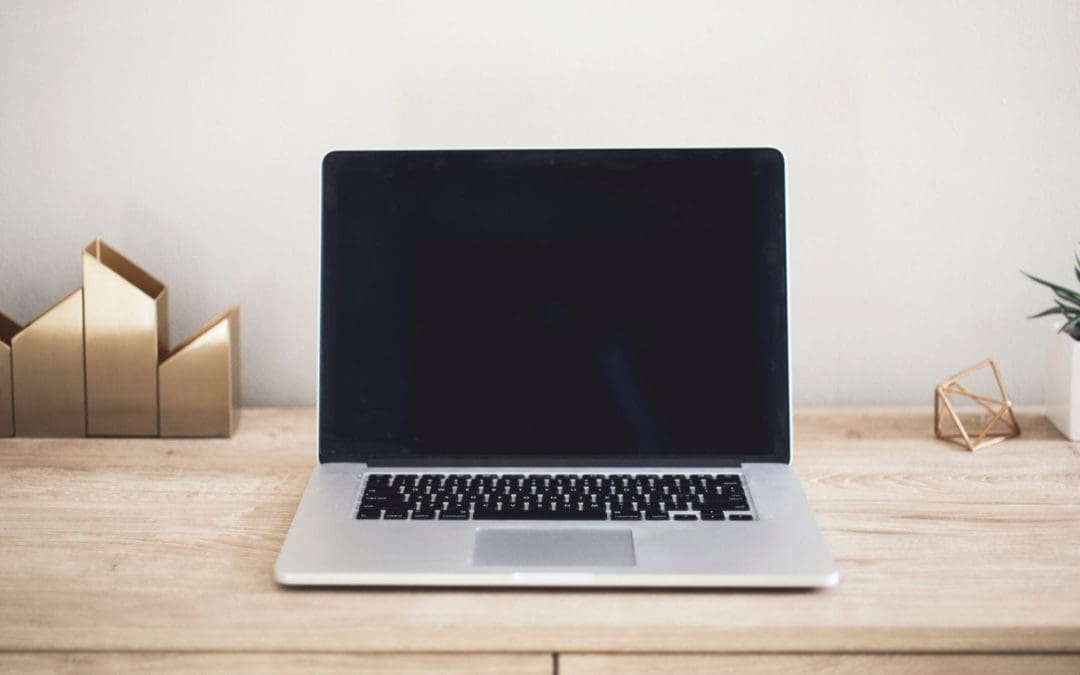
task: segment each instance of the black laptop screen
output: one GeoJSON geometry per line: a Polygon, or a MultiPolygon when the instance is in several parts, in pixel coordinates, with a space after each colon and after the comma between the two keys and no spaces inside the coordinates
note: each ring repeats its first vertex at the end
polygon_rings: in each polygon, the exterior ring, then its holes
{"type": "Polygon", "coordinates": [[[710,150],[384,151],[330,153],[324,162],[319,432],[321,461],[364,461],[372,464],[667,465],[789,460],[789,432],[783,159],[775,149],[710,150]]]}

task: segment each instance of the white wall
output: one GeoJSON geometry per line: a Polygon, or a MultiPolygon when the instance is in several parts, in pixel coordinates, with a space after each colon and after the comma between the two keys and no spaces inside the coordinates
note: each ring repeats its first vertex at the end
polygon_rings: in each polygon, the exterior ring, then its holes
{"type": "Polygon", "coordinates": [[[313,402],[320,158],[331,148],[400,147],[778,145],[788,154],[796,399],[802,403],[929,402],[935,381],[985,355],[996,355],[1017,402],[1040,402],[1044,327],[1023,317],[1049,304],[1049,297],[1019,276],[1020,267],[1067,281],[1072,249],[1080,238],[1080,5],[1076,2],[583,2],[55,2],[2,0],[0,4],[0,310],[24,322],[80,283],[80,247],[99,234],[169,284],[174,343],[231,302],[242,305],[245,399],[252,404],[313,402]]]}

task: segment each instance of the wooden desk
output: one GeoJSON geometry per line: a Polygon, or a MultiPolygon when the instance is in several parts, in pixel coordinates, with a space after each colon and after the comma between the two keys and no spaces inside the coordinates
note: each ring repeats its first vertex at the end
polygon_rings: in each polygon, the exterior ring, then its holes
{"type": "Polygon", "coordinates": [[[796,463],[841,572],[840,587],[823,592],[344,590],[286,590],[274,585],[270,570],[313,464],[313,411],[301,410],[248,410],[233,440],[0,440],[0,671],[261,672],[367,672],[401,667],[415,671],[559,673],[798,670],[1038,670],[1080,673],[1080,444],[1069,444],[1035,413],[1021,414],[1024,437],[972,454],[931,438],[929,410],[807,411],[797,415],[796,463]]]}

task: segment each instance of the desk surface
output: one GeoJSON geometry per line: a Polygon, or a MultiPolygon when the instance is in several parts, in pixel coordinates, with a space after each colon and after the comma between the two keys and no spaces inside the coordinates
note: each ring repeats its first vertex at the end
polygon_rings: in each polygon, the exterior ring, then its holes
{"type": "MultiPolygon", "coordinates": [[[[1023,437],[973,453],[932,439],[929,410],[811,410],[796,414],[796,465],[842,575],[838,588],[814,592],[746,591],[284,590],[273,583],[271,568],[313,464],[314,411],[308,409],[246,410],[238,433],[232,440],[0,440],[0,653],[0,670],[55,665],[48,653],[83,652],[94,663],[128,664],[132,653],[215,652],[259,660],[268,652],[321,652],[344,670],[363,670],[346,653],[383,652],[482,652],[513,660],[490,663],[491,669],[551,672],[552,654],[583,654],[561,672],[612,667],[611,654],[629,652],[850,652],[1080,652],[1080,445],[1067,442],[1035,412],[1020,413],[1023,437]]],[[[450,670],[454,657],[444,656],[439,669],[450,670]]],[[[468,670],[480,670],[484,660],[470,661],[468,670]]]]}

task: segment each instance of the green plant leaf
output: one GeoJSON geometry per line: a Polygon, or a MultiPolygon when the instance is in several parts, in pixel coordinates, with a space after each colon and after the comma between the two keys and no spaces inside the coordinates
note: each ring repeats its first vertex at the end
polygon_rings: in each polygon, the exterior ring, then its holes
{"type": "Polygon", "coordinates": [[[1072,296],[1064,292],[1054,289],[1053,291],[1056,296],[1060,298],[1066,302],[1076,306],[1080,307],[1080,297],[1072,296]]]}
{"type": "Polygon", "coordinates": [[[1074,272],[1076,277],[1079,282],[1080,280],[1080,253],[1074,252],[1074,258],[1076,262],[1076,266],[1074,268],[1074,272]]]}
{"type": "Polygon", "coordinates": [[[1064,303],[1055,297],[1054,301],[1055,305],[1061,309],[1061,313],[1070,318],[1075,315],[1080,314],[1080,308],[1064,303]]]}
{"type": "Polygon", "coordinates": [[[1045,310],[1036,314],[1028,316],[1027,318],[1033,319],[1056,314],[1064,314],[1067,310],[1061,306],[1057,306],[1045,310]]]}
{"type": "Polygon", "coordinates": [[[1080,294],[1064,287],[1034,276],[1022,271],[1021,272],[1030,279],[1053,290],[1057,294],[1064,299],[1076,304],[1080,305],[1080,294]]]}
{"type": "Polygon", "coordinates": [[[1080,324],[1080,315],[1075,317],[1067,322],[1059,329],[1058,333],[1066,332],[1070,330],[1080,324]]]}

